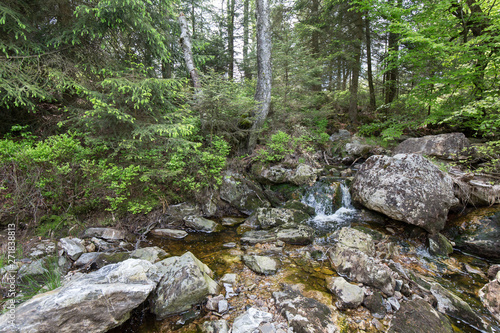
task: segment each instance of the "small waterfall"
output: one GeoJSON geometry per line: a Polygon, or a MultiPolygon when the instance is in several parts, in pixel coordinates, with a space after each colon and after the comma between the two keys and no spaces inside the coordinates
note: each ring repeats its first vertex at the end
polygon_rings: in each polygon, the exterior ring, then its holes
{"type": "Polygon", "coordinates": [[[337,229],[351,221],[352,217],[356,211],[352,204],[349,189],[344,181],[327,183],[319,181],[308,190],[302,198],[302,202],[315,208],[316,215],[308,223],[317,230],[330,231],[337,229]]]}

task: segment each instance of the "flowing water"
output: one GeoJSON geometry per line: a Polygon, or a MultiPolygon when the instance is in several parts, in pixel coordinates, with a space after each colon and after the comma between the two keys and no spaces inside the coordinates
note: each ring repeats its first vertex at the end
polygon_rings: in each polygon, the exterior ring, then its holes
{"type": "MultiPolygon", "coordinates": [[[[373,213],[353,207],[348,186],[344,180],[330,179],[322,179],[307,189],[301,199],[302,202],[315,208],[315,215],[308,222],[318,233],[318,237],[310,247],[319,248],[329,243],[332,232],[344,226],[362,227],[384,235],[396,246],[399,252],[394,255],[394,260],[404,265],[405,269],[436,281],[449,290],[462,297],[491,327],[491,332],[500,332],[498,324],[484,307],[478,297],[478,290],[489,281],[484,275],[471,273],[464,267],[475,267],[485,273],[491,263],[456,251],[447,259],[433,256],[428,252],[425,243],[415,241],[405,236],[407,225],[394,221],[385,224],[369,222],[373,213]]],[[[143,246],[159,246],[172,255],[181,255],[187,251],[191,252],[214,271],[216,280],[226,273],[244,274],[245,268],[239,258],[247,249],[241,245],[236,226],[215,234],[194,233],[181,240],[175,240],[152,237],[143,246]]],[[[310,248],[287,245],[279,255],[282,263],[281,271],[290,272],[281,276],[265,277],[269,281],[306,284],[310,288],[328,294],[323,281],[326,276],[335,274],[325,257],[312,259],[314,250],[305,257],[310,248]]],[[[171,324],[156,321],[145,309],[141,314],[135,316],[135,324],[127,323],[113,332],[150,333],[178,331],[179,327],[174,324],[178,317],[170,320],[171,324]]],[[[472,333],[484,332],[458,320],[451,318],[455,332],[472,333]]],[[[262,299],[270,297],[268,292],[260,291],[262,299]]],[[[186,326],[178,332],[191,332],[186,326]]]]}

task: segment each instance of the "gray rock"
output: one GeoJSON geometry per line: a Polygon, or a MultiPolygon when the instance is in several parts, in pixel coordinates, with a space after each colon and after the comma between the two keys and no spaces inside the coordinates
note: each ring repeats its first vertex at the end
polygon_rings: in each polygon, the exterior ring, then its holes
{"type": "Polygon", "coordinates": [[[299,224],[305,221],[311,217],[307,214],[299,210],[286,208],[258,208],[255,212],[256,219],[258,223],[262,229],[267,229],[279,226],[285,224],[299,224]]]}
{"type": "Polygon", "coordinates": [[[99,252],[104,252],[114,250],[116,249],[116,245],[114,243],[110,243],[106,241],[96,237],[91,238],[91,242],[95,245],[96,250],[99,252]]]}
{"type": "Polygon", "coordinates": [[[471,307],[464,301],[458,296],[442,287],[441,285],[434,283],[429,291],[433,294],[437,301],[437,310],[451,317],[458,319],[478,328],[483,328],[484,330],[484,325],[481,319],[471,307]]]}
{"type": "Polygon", "coordinates": [[[212,220],[207,219],[199,216],[188,216],[184,218],[184,222],[186,227],[194,230],[203,232],[208,233],[218,232],[222,229],[221,225],[212,220]]]}
{"type": "Polygon", "coordinates": [[[439,233],[433,235],[429,235],[428,239],[429,243],[429,250],[431,254],[440,256],[444,256],[446,257],[453,252],[453,246],[450,242],[446,237],[439,233]]]}
{"type": "Polygon", "coordinates": [[[487,277],[491,280],[495,279],[497,274],[500,270],[500,264],[494,264],[490,266],[487,273],[487,277]]]}
{"type": "Polygon", "coordinates": [[[281,165],[277,165],[269,167],[257,164],[252,167],[252,171],[258,181],[262,183],[273,184],[280,184],[289,182],[289,179],[293,171],[290,169],[286,168],[281,165]]]}
{"type": "Polygon", "coordinates": [[[276,331],[275,325],[272,323],[264,323],[259,326],[259,332],[262,333],[275,333],[276,331]]]}
{"type": "Polygon", "coordinates": [[[233,226],[238,225],[244,222],[245,220],[244,218],[230,217],[225,217],[221,219],[221,224],[224,226],[233,226]]]}
{"type": "Polygon", "coordinates": [[[384,299],[381,293],[377,291],[374,291],[372,295],[369,295],[364,298],[363,304],[372,314],[375,318],[384,318],[386,314],[386,308],[384,303],[384,299]]]}
{"type": "Polygon", "coordinates": [[[457,248],[469,253],[478,255],[485,258],[496,259],[500,259],[500,209],[495,212],[491,212],[491,209],[480,209],[482,210],[477,210],[460,219],[460,222],[464,221],[467,225],[466,230],[457,236],[454,240],[457,248]]]}
{"type": "Polygon", "coordinates": [[[351,135],[349,131],[342,129],[341,129],[336,133],[332,134],[329,139],[334,142],[336,141],[343,140],[349,140],[351,137],[351,135]]]}
{"type": "Polygon", "coordinates": [[[279,228],[276,234],[277,239],[286,243],[289,244],[307,245],[312,243],[314,239],[314,229],[308,226],[304,225],[300,225],[296,227],[284,228],[279,228]]]}
{"type": "Polygon", "coordinates": [[[500,283],[498,279],[499,277],[497,272],[497,279],[489,282],[479,291],[479,296],[483,304],[490,312],[496,319],[496,320],[500,322],[500,283]]]}
{"type": "Polygon", "coordinates": [[[70,333],[82,331],[91,332],[105,332],[125,322],[129,317],[132,310],[144,302],[157,283],[158,279],[155,267],[149,262],[135,259],[131,259],[119,264],[110,265],[89,274],[83,274],[71,280],[61,287],[37,296],[16,307],[16,323],[12,326],[7,313],[0,317],[0,332],[32,332],[49,333],[57,331],[59,333],[70,333]]]}
{"type": "Polygon", "coordinates": [[[294,200],[290,200],[288,201],[282,205],[282,208],[286,208],[298,210],[303,212],[310,216],[314,216],[316,212],[315,213],[315,208],[301,202],[302,201],[294,200]]]}
{"type": "Polygon", "coordinates": [[[444,173],[429,161],[420,155],[414,154],[400,154],[392,157],[378,155],[372,156],[359,168],[351,187],[354,200],[359,202],[368,208],[382,213],[394,219],[418,226],[423,228],[432,234],[436,233],[443,229],[446,221],[449,209],[458,203],[453,191],[453,183],[450,177],[444,173]]]}
{"type": "Polygon", "coordinates": [[[268,322],[272,320],[273,316],[269,313],[255,309],[255,308],[251,307],[244,313],[235,319],[233,325],[232,329],[232,333],[248,333],[252,332],[257,329],[262,322],[268,322]]]}
{"type": "Polygon", "coordinates": [[[220,189],[220,198],[243,213],[249,215],[256,209],[260,207],[270,207],[271,205],[266,198],[264,193],[258,185],[252,182],[241,175],[227,171],[223,174],[223,180],[220,189]]]}
{"type": "Polygon", "coordinates": [[[355,248],[348,248],[341,245],[337,245],[334,250],[329,251],[330,261],[338,273],[347,277],[352,281],[360,282],[367,285],[374,287],[380,290],[385,294],[389,296],[393,296],[395,289],[395,280],[390,269],[386,266],[380,263],[377,263],[375,259],[355,248]]]}
{"type": "Polygon", "coordinates": [[[395,148],[394,154],[408,154],[412,153],[421,154],[428,156],[434,156],[443,159],[458,160],[470,155],[472,152],[470,143],[463,133],[447,133],[449,134],[431,135],[418,138],[411,138],[404,141],[395,148]]]}
{"type": "Polygon", "coordinates": [[[43,258],[31,262],[31,263],[23,265],[18,271],[17,277],[21,280],[32,279],[37,279],[43,276],[44,275],[49,273],[47,269],[44,267],[47,261],[43,258]]]}
{"type": "Polygon", "coordinates": [[[182,225],[184,220],[186,216],[200,215],[200,208],[198,205],[186,202],[175,205],[170,205],[167,209],[163,218],[164,224],[172,226],[178,226],[182,225]]]}
{"type": "Polygon", "coordinates": [[[348,156],[353,158],[366,157],[369,155],[372,148],[372,146],[361,142],[362,141],[358,138],[353,138],[353,140],[345,145],[344,147],[344,151],[348,156]]]}
{"type": "Polygon", "coordinates": [[[402,302],[400,310],[396,312],[392,320],[388,332],[391,333],[426,333],[430,332],[453,333],[454,331],[447,317],[441,314],[425,301],[422,298],[413,300],[402,302]]]}
{"type": "Polygon", "coordinates": [[[64,238],[60,239],[58,244],[60,248],[64,251],[69,258],[74,261],[78,259],[80,255],[87,251],[81,239],[66,237],[68,238],[64,238]]]}
{"type": "Polygon", "coordinates": [[[245,265],[255,272],[260,274],[269,275],[273,275],[277,273],[278,267],[278,262],[274,259],[269,257],[254,255],[244,255],[242,258],[245,265]]]}
{"type": "Polygon", "coordinates": [[[187,236],[189,234],[185,231],[183,230],[162,228],[160,229],[155,229],[151,231],[151,234],[155,236],[170,238],[175,239],[181,239],[187,236]]]}
{"type": "Polygon", "coordinates": [[[97,257],[93,260],[92,265],[94,266],[91,268],[95,268],[99,269],[107,265],[112,264],[119,263],[124,261],[130,258],[130,253],[128,252],[116,252],[112,253],[99,253],[97,257]]]}
{"type": "Polygon", "coordinates": [[[400,304],[396,297],[394,296],[387,298],[388,305],[389,304],[391,306],[392,310],[397,311],[400,309],[400,304]]]}
{"type": "Polygon", "coordinates": [[[322,171],[320,169],[316,169],[306,164],[299,164],[289,178],[289,182],[295,185],[304,185],[314,183],[316,180],[320,171],[322,171]]]}
{"type": "Polygon", "coordinates": [[[375,252],[375,247],[374,242],[372,236],[368,234],[353,228],[347,227],[343,227],[334,233],[334,235],[337,239],[338,243],[343,246],[349,248],[357,249],[364,253],[368,255],[373,255],[375,252]]]}
{"type": "Polygon", "coordinates": [[[275,232],[270,230],[252,230],[244,233],[240,239],[242,243],[250,244],[253,245],[259,243],[268,243],[276,241],[277,239],[275,232]]]}
{"type": "Polygon", "coordinates": [[[221,278],[220,282],[222,283],[226,283],[231,284],[233,285],[236,284],[237,278],[238,278],[237,274],[231,273],[227,273],[221,278]]]}
{"type": "Polygon", "coordinates": [[[356,285],[348,283],[343,277],[327,277],[326,281],[328,289],[337,297],[339,301],[337,304],[338,307],[343,309],[350,308],[356,308],[362,304],[364,299],[364,290],[356,285]]]}
{"type": "Polygon", "coordinates": [[[153,247],[151,247],[141,248],[136,250],[131,253],[129,257],[139,259],[150,261],[148,262],[154,263],[165,258],[169,254],[162,249],[156,246],[153,247]]]}
{"type": "Polygon", "coordinates": [[[293,330],[293,332],[310,333],[329,333],[340,332],[334,321],[334,312],[332,308],[314,299],[303,296],[300,292],[296,291],[285,285],[283,291],[273,292],[273,296],[278,310],[281,315],[287,319],[288,324],[293,330]]]}
{"type": "Polygon", "coordinates": [[[228,322],[225,320],[217,320],[215,321],[207,321],[200,325],[200,330],[204,333],[229,333],[230,329],[228,322]]]}
{"type": "Polygon", "coordinates": [[[90,266],[97,258],[101,253],[97,252],[91,252],[89,253],[84,253],[75,261],[74,266],[78,268],[80,268],[84,266],[90,266]]]}
{"type": "Polygon", "coordinates": [[[176,314],[190,309],[192,306],[201,302],[210,294],[216,294],[219,289],[217,283],[210,278],[213,274],[211,270],[191,253],[188,252],[179,257],[171,257],[163,260],[155,264],[159,271],[163,276],[150,300],[152,312],[161,320],[173,314],[176,314]]]}
{"type": "Polygon", "coordinates": [[[33,259],[38,259],[46,256],[55,254],[56,250],[56,245],[54,241],[50,240],[42,240],[32,248],[31,247],[30,252],[28,256],[33,259]]]}
{"type": "Polygon", "coordinates": [[[95,237],[107,240],[114,240],[112,241],[121,240],[126,240],[127,238],[127,234],[125,231],[111,228],[103,228],[97,227],[99,228],[91,228],[87,229],[84,233],[83,238],[90,238],[95,237]]]}

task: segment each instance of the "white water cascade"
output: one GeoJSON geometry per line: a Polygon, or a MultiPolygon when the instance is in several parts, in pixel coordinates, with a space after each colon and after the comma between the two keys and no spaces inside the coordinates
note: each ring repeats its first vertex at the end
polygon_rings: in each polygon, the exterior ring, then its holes
{"type": "Polygon", "coordinates": [[[335,230],[351,222],[352,219],[356,212],[356,209],[352,206],[351,198],[348,186],[347,186],[343,180],[340,184],[340,194],[338,183],[327,184],[322,182],[318,182],[309,189],[302,198],[302,202],[315,208],[316,215],[309,221],[309,224],[317,230],[328,231],[335,230]],[[341,206],[336,208],[334,203],[337,195],[341,195],[341,206]]]}

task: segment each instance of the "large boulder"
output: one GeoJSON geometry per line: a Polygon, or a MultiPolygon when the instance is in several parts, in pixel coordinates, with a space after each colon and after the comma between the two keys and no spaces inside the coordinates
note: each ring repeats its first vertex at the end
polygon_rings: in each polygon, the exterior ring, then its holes
{"type": "Polygon", "coordinates": [[[220,198],[243,213],[250,215],[255,210],[260,207],[269,207],[271,206],[260,186],[247,179],[239,174],[228,171],[225,171],[222,182],[220,189],[220,198]]]}
{"type": "Polygon", "coordinates": [[[391,322],[388,332],[391,333],[426,333],[431,332],[450,333],[454,333],[452,326],[447,317],[435,310],[432,306],[422,299],[416,299],[402,302],[401,307],[394,316],[391,322]]]}
{"type": "Polygon", "coordinates": [[[17,307],[15,321],[11,322],[8,313],[0,317],[0,332],[27,332],[50,333],[54,332],[67,333],[78,332],[83,330],[88,333],[105,332],[129,319],[131,311],[145,301],[149,294],[156,286],[159,278],[156,268],[150,262],[136,259],[130,259],[121,263],[106,266],[99,270],[88,274],[83,274],[74,278],[60,288],[38,295],[17,307]]]}
{"type": "Polygon", "coordinates": [[[383,264],[378,262],[374,258],[355,248],[351,248],[340,245],[337,245],[334,250],[329,251],[329,257],[332,265],[340,275],[347,277],[348,279],[356,282],[360,282],[364,284],[378,289],[388,296],[394,295],[396,283],[390,268],[383,264]]]}
{"type": "Polygon", "coordinates": [[[411,138],[404,141],[396,147],[393,154],[408,154],[413,153],[422,154],[428,156],[434,156],[443,159],[457,160],[462,159],[467,155],[471,153],[471,145],[469,141],[463,133],[450,133],[446,134],[425,136],[420,138],[411,138]]]}
{"type": "Polygon", "coordinates": [[[351,188],[353,199],[370,209],[380,212],[394,219],[421,227],[433,235],[443,229],[446,222],[449,209],[458,203],[458,199],[454,196],[453,185],[451,178],[422,156],[417,154],[399,154],[392,157],[378,155],[372,156],[361,166],[356,175],[351,188]]]}
{"type": "Polygon", "coordinates": [[[167,258],[155,264],[159,271],[163,276],[157,288],[150,299],[151,307],[151,311],[156,315],[158,319],[163,319],[173,314],[177,314],[188,310],[194,305],[202,302],[208,295],[217,293],[218,289],[217,283],[211,278],[213,274],[211,270],[191,253],[188,252],[181,256],[167,258]]]}

